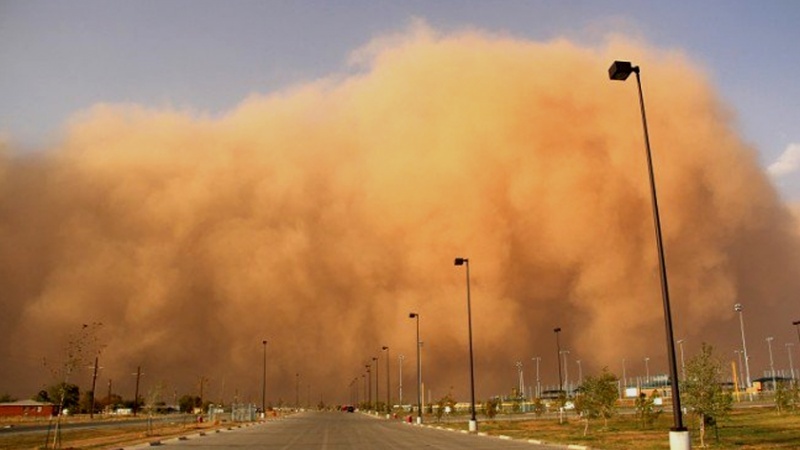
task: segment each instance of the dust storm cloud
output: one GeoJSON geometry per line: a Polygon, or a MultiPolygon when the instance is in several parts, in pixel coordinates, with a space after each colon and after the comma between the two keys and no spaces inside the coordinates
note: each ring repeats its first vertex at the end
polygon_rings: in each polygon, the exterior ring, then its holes
{"type": "MultiPolygon", "coordinates": [[[[391,348],[393,385],[397,377],[397,355],[405,354],[406,399],[413,397],[414,329],[407,312],[421,313],[425,382],[436,398],[450,391],[467,398],[465,271],[452,265],[454,256],[470,257],[478,397],[508,392],[516,381],[515,361],[526,363],[526,382],[533,381],[530,357],[542,356],[542,382],[556,384],[554,326],[562,326],[562,346],[584,362],[585,373],[651,356],[654,373],[666,371],[661,303],[641,127],[635,85],[608,81],[607,68],[613,59],[631,59],[642,67],[662,216],[677,337],[695,345],[708,340],[727,353],[738,346],[734,302],[745,302],[753,341],[791,314],[791,295],[798,291],[796,226],[705,76],[680,52],[657,50],[618,37],[592,49],[568,41],[532,42],[475,32],[443,34],[421,29],[374,42],[354,55],[362,65],[356,74],[340,75],[249,98],[223,116],[131,105],[96,105],[72,118],[58,147],[36,155],[22,154],[5,145],[0,166],[0,327],[4,332],[0,391],[25,397],[54,382],[40,366],[41,357],[57,358],[64,337],[83,323],[102,322],[101,380],[114,379],[115,391],[131,398],[135,366],[143,366],[145,386],[161,384],[170,395],[196,391],[199,377],[208,378],[208,397],[260,401],[262,338],[268,341],[268,400],[294,403],[299,374],[301,401],[348,401],[348,384],[384,344],[391,348]]],[[[85,390],[91,373],[73,375],[85,390]]],[[[753,364],[765,363],[753,349],[753,364]]]]}

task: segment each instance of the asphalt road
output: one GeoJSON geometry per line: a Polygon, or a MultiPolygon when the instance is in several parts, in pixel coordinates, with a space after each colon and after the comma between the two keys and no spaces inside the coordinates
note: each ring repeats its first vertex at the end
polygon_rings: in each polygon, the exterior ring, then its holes
{"type": "MultiPolygon", "coordinates": [[[[451,449],[562,449],[567,446],[548,446],[504,439],[435,429],[402,423],[396,420],[387,420],[357,413],[331,412],[304,412],[281,419],[243,428],[208,434],[204,436],[194,435],[185,440],[172,439],[161,443],[163,447],[187,448],[216,450],[225,448],[246,449],[319,449],[323,450],[354,449],[397,449],[426,448],[446,450],[451,449]]],[[[128,449],[148,448],[149,444],[128,449]]]]}

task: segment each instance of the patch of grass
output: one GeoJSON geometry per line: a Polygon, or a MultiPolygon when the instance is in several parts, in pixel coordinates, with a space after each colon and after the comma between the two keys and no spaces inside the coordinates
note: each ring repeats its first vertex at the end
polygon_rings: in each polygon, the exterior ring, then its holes
{"type": "MultiPolygon", "coordinates": [[[[668,432],[672,424],[671,414],[662,414],[650,429],[642,429],[634,416],[627,415],[613,417],[605,428],[602,420],[591,421],[587,436],[583,436],[584,422],[573,415],[568,416],[564,424],[559,424],[558,419],[553,417],[525,420],[484,420],[479,423],[480,431],[493,435],[505,435],[517,439],[534,439],[550,443],[586,445],[594,449],[609,450],[669,450],[668,432]]],[[[708,449],[745,449],[749,450],[772,449],[800,449],[800,415],[790,413],[778,414],[773,407],[734,409],[728,418],[718,423],[719,442],[712,427],[707,427],[705,441],[708,449]]],[[[685,416],[684,421],[690,432],[693,448],[700,448],[699,431],[696,421],[690,416],[685,416]]],[[[445,426],[461,429],[467,429],[464,423],[452,423],[445,426]]]]}
{"type": "MultiPolygon", "coordinates": [[[[175,424],[156,426],[149,434],[145,430],[145,426],[139,427],[116,427],[112,426],[92,429],[63,429],[61,435],[61,447],[67,449],[98,449],[118,447],[123,444],[128,445],[173,437],[188,434],[202,430],[209,430],[223,426],[210,423],[197,424],[193,423],[188,425],[175,424]]],[[[0,450],[10,450],[46,448],[45,440],[46,434],[28,433],[22,434],[0,435],[0,450]]],[[[50,445],[52,445],[52,436],[50,436],[50,445]]]]}

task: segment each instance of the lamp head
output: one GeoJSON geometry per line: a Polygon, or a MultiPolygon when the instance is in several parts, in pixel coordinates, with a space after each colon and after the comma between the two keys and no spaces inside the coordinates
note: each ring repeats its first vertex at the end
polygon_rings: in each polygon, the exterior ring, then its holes
{"type": "Polygon", "coordinates": [[[618,80],[623,81],[627,79],[630,74],[639,70],[638,66],[632,66],[631,62],[627,61],[614,61],[609,69],[609,78],[612,80],[618,80]]]}
{"type": "Polygon", "coordinates": [[[414,318],[418,317],[418,314],[413,312],[409,314],[409,318],[414,318]]]}
{"type": "Polygon", "coordinates": [[[796,321],[793,321],[792,324],[795,325],[800,325],[800,320],[796,321]]]}
{"type": "Polygon", "coordinates": [[[262,343],[264,345],[266,345],[268,341],[267,340],[263,340],[262,343]]]}
{"type": "Polygon", "coordinates": [[[382,350],[388,350],[389,348],[388,346],[384,346],[383,345],[382,350]]]}
{"type": "Polygon", "coordinates": [[[554,327],[554,332],[557,333],[561,331],[561,328],[559,327],[555,328],[554,327]]]}
{"type": "Polygon", "coordinates": [[[743,305],[739,303],[736,303],[734,306],[735,311],[740,312],[743,310],[743,305]]]}
{"type": "Polygon", "coordinates": [[[454,263],[457,266],[465,265],[463,264],[468,263],[469,259],[468,258],[456,257],[454,263]]]}

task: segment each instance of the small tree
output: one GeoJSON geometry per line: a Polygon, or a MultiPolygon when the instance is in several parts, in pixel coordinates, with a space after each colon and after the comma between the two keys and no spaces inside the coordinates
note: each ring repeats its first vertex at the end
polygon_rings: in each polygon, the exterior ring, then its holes
{"type": "Polygon", "coordinates": [[[34,398],[33,398],[35,401],[52,403],[52,401],[49,394],[47,390],[40,390],[34,398]]]}
{"type": "Polygon", "coordinates": [[[437,401],[437,406],[436,415],[437,421],[441,421],[441,419],[445,412],[448,407],[452,411],[455,406],[456,402],[449,394],[437,401]]]}
{"type": "Polygon", "coordinates": [[[541,417],[544,413],[546,410],[546,406],[542,400],[543,399],[536,397],[538,398],[535,398],[532,405],[533,411],[536,417],[541,417]]]}
{"type": "Polygon", "coordinates": [[[604,418],[604,426],[608,427],[608,418],[612,417],[615,411],[618,397],[617,382],[617,377],[609,372],[607,368],[604,368],[602,374],[596,377],[592,376],[588,376],[579,388],[580,391],[575,400],[576,409],[585,421],[584,436],[588,433],[589,419],[604,418]]]}
{"type": "Polygon", "coordinates": [[[792,405],[791,391],[786,382],[780,381],[776,383],[775,390],[775,394],[774,399],[777,411],[781,413],[788,410],[792,405]]]}
{"type": "Polygon", "coordinates": [[[180,400],[178,400],[178,404],[180,407],[181,411],[192,414],[195,408],[199,408],[201,404],[200,401],[200,397],[193,395],[186,394],[186,395],[181,396],[180,400]]]}
{"type": "Polygon", "coordinates": [[[787,381],[778,381],[776,386],[775,395],[775,402],[779,414],[789,410],[796,412],[800,404],[800,390],[798,387],[798,382],[793,380],[789,380],[787,381]]]}
{"type": "Polygon", "coordinates": [[[635,402],[636,413],[640,423],[640,425],[643,429],[651,427],[663,411],[662,409],[655,410],[655,399],[660,395],[654,390],[649,397],[645,393],[640,393],[635,402]]]}
{"type": "Polygon", "coordinates": [[[52,386],[48,390],[48,397],[54,399],[59,399],[61,409],[74,411],[78,409],[80,400],[80,390],[78,386],[74,384],[62,382],[52,386]]]}
{"type": "Polygon", "coordinates": [[[733,399],[731,393],[722,388],[722,363],[713,356],[713,347],[703,342],[700,354],[690,360],[686,365],[686,379],[682,384],[682,400],[684,405],[691,410],[691,414],[697,418],[700,429],[700,446],[705,448],[705,428],[708,423],[716,427],[717,421],[725,417],[732,408],[733,399]]]}
{"type": "Polygon", "coordinates": [[[499,403],[498,399],[494,398],[490,398],[485,402],[484,407],[484,413],[488,418],[493,419],[497,414],[499,403]]]}

